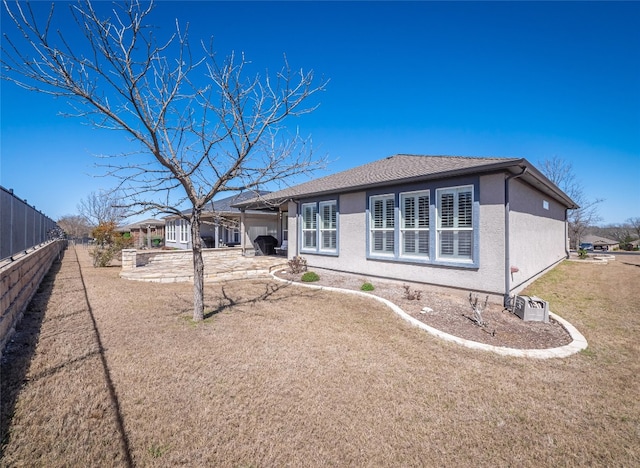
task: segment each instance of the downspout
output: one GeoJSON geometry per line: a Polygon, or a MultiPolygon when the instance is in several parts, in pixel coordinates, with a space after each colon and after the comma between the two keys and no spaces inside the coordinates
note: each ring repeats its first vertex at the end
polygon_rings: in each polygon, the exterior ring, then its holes
{"type": "Polygon", "coordinates": [[[509,305],[511,285],[511,277],[510,252],[510,210],[509,183],[511,179],[522,177],[527,172],[528,168],[525,166],[521,173],[508,176],[505,180],[505,252],[504,256],[505,268],[505,282],[504,305],[505,307],[509,305]]]}
{"type": "Polygon", "coordinates": [[[567,260],[570,256],[570,242],[568,228],[568,209],[565,209],[565,217],[564,221],[565,231],[565,253],[567,260]]]}

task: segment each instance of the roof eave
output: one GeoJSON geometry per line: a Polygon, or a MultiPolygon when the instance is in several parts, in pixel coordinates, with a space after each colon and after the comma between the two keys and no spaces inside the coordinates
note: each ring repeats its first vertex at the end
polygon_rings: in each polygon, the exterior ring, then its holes
{"type": "Polygon", "coordinates": [[[397,184],[407,184],[432,180],[466,176],[472,174],[486,174],[507,171],[515,175],[527,167],[526,172],[522,178],[538,189],[554,198],[570,209],[580,208],[572,199],[535,168],[531,163],[524,158],[518,159],[510,159],[480,166],[466,167],[452,170],[412,177],[366,184],[354,185],[347,188],[340,188],[301,193],[270,200],[262,198],[256,198],[232,205],[239,209],[264,209],[268,207],[280,206],[284,203],[291,200],[299,200],[312,197],[318,197],[342,193],[348,193],[372,189],[397,184]]]}

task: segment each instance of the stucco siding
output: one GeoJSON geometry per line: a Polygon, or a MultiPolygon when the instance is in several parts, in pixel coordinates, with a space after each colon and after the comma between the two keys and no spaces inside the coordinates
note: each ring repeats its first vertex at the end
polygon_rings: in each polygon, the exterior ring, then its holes
{"type": "MultiPolygon", "coordinates": [[[[390,261],[368,258],[366,250],[367,228],[366,216],[367,196],[365,192],[344,194],[339,197],[339,249],[338,256],[317,255],[308,253],[303,254],[311,268],[325,268],[359,274],[366,278],[382,277],[463,289],[501,294],[504,288],[504,207],[502,203],[504,188],[502,176],[489,176],[481,179],[479,224],[480,256],[479,268],[474,268],[413,263],[404,261],[390,261]]],[[[289,210],[290,217],[295,210],[295,204],[290,204],[289,210]]],[[[290,257],[296,252],[290,249],[290,257]]],[[[295,232],[291,226],[289,232],[295,232]]]]}
{"type": "Polygon", "coordinates": [[[270,235],[278,239],[278,218],[276,213],[263,215],[253,214],[250,215],[245,215],[244,224],[245,248],[250,249],[254,248],[253,242],[258,235],[270,235]]]}
{"type": "Polygon", "coordinates": [[[289,259],[299,254],[298,249],[298,240],[297,205],[295,202],[291,201],[288,204],[288,246],[287,255],[289,259]]]}
{"type": "Polygon", "coordinates": [[[478,275],[474,280],[483,287],[477,287],[490,292],[499,293],[504,291],[505,257],[505,233],[504,182],[504,174],[495,174],[480,177],[480,230],[479,234],[480,244],[479,253],[480,257],[478,275]]]}
{"type": "MultiPolygon", "coordinates": [[[[518,179],[510,180],[509,246],[509,265],[506,257],[507,239],[505,233],[505,227],[507,222],[505,206],[505,173],[482,175],[475,180],[477,216],[474,227],[478,244],[473,264],[443,264],[436,259],[430,259],[421,263],[400,258],[386,260],[367,255],[367,219],[368,193],[364,191],[345,194],[338,196],[338,255],[326,255],[302,252],[310,268],[325,268],[359,274],[363,279],[381,277],[502,295],[508,286],[516,293],[542,272],[553,266],[565,256],[564,207],[518,179]],[[519,271],[511,273],[510,266],[516,267],[519,271]]],[[[289,205],[289,257],[300,252],[296,247],[300,237],[296,213],[297,205],[291,201],[289,205]]],[[[423,190],[430,187],[432,205],[436,203],[436,188],[456,185],[456,179],[418,187],[413,185],[405,190],[423,190]]],[[[432,207],[432,229],[435,229],[435,206],[432,207]]],[[[435,242],[436,236],[432,236],[430,241],[435,242]]]]}
{"type": "Polygon", "coordinates": [[[519,271],[512,273],[511,289],[513,293],[517,293],[533,279],[566,257],[566,239],[565,210],[563,206],[519,180],[515,179],[510,182],[510,212],[509,216],[510,232],[510,266],[519,271]]]}

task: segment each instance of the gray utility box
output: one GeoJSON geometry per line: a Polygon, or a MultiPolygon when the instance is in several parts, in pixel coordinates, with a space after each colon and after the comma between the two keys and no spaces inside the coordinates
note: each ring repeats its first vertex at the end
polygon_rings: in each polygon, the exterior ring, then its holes
{"type": "Polygon", "coordinates": [[[549,311],[548,302],[534,296],[516,296],[515,300],[514,311],[515,314],[525,321],[542,321],[545,323],[549,323],[549,311]]]}

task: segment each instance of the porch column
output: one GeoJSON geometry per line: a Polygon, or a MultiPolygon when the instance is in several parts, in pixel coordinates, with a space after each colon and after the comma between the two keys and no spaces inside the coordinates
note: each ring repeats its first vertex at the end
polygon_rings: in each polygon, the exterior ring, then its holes
{"type": "Polygon", "coordinates": [[[246,243],[245,234],[245,211],[241,209],[240,216],[240,222],[241,248],[242,254],[244,257],[245,253],[245,247],[246,243]]]}
{"type": "Polygon", "coordinates": [[[219,235],[220,225],[216,223],[214,225],[214,246],[215,248],[219,248],[220,247],[219,242],[219,235]]]}

